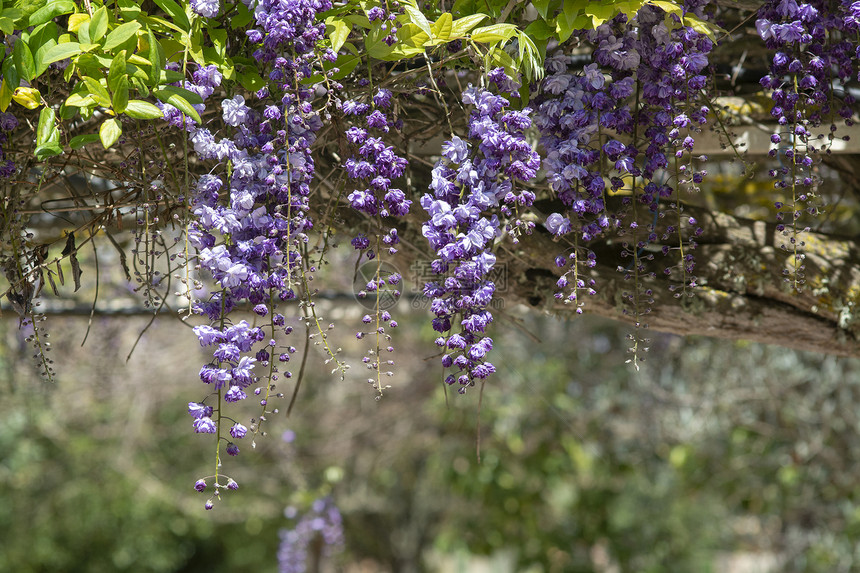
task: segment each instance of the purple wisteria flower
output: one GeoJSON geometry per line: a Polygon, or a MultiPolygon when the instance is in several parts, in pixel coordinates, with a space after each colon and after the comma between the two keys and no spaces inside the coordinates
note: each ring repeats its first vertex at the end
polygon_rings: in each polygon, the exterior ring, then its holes
{"type": "MultiPolygon", "coordinates": [[[[495,264],[492,248],[502,229],[498,214],[487,212],[494,207],[511,220],[507,225],[512,232],[529,232],[531,227],[518,219],[515,214],[520,208],[530,206],[534,199],[533,193],[527,189],[517,190],[517,182],[527,182],[535,177],[540,164],[538,155],[525,140],[524,131],[531,126],[530,110],[508,110],[509,101],[488,91],[470,86],[463,94],[463,102],[474,107],[469,119],[469,136],[473,143],[454,136],[442,146],[442,158],[433,168],[430,192],[421,198],[421,204],[429,217],[421,230],[438,256],[431,266],[441,279],[425,284],[424,294],[432,299],[431,310],[436,315],[432,327],[442,335],[435,341],[444,351],[442,366],[456,370],[445,378],[448,384],[458,384],[461,394],[478,379],[484,379],[496,370],[494,365],[485,359],[492,346],[492,339],[483,335],[493,318],[488,309],[496,288],[489,275],[495,264]]],[[[493,71],[491,79],[494,84],[509,87],[498,71],[493,71]]]]}
{"type": "MultiPolygon", "coordinates": [[[[299,517],[292,529],[281,529],[280,534],[281,541],[278,552],[279,573],[303,573],[306,569],[310,545],[316,539],[321,539],[323,546],[323,555],[329,556],[343,549],[344,541],[344,534],[341,514],[330,498],[322,498],[314,501],[310,510],[299,517]]],[[[289,507],[284,512],[289,519],[294,519],[299,515],[295,508],[289,507]]]]}
{"type": "MultiPolygon", "coordinates": [[[[258,365],[263,364],[272,378],[289,378],[291,373],[270,365],[276,331],[289,335],[293,330],[282,315],[273,311],[274,301],[296,299],[295,285],[313,270],[302,255],[312,224],[308,201],[316,167],[310,150],[323,123],[312,104],[316,91],[301,81],[320,71],[319,55],[331,62],[336,55],[327,50],[317,54],[318,41],[325,36],[325,24],[316,15],[332,8],[330,0],[248,0],[244,2],[253,14],[254,28],[246,33],[255,46],[254,56],[269,84],[254,95],[263,102],[261,113],[252,108],[240,93],[221,102],[221,117],[227,129],[198,125],[167,103],[160,103],[166,122],[185,129],[199,161],[209,164],[209,174],[200,176],[190,191],[192,221],[187,229],[188,241],[197,251],[197,264],[215,280],[216,289],[193,305],[193,311],[209,321],[193,328],[202,347],[212,347],[212,360],[200,369],[200,380],[224,401],[213,408],[197,402],[188,403],[196,433],[220,433],[223,409],[229,404],[245,400],[259,379],[258,365]],[[262,328],[231,319],[231,313],[239,304],[251,306],[258,317],[271,316],[271,322],[262,328]]],[[[205,103],[197,106],[201,112],[223,79],[214,65],[194,69],[190,80],[178,84],[202,97],[205,103]]],[[[220,7],[219,0],[192,0],[192,11],[204,17],[217,17],[220,7]]],[[[235,421],[229,431],[232,439],[244,438],[249,428],[235,421]]],[[[226,486],[215,483],[216,495],[219,488],[236,489],[235,481],[228,479],[226,486]]],[[[228,454],[237,455],[240,449],[230,441],[225,448],[228,454]]]]}
{"type": "Polygon", "coordinates": [[[206,18],[216,18],[220,9],[220,4],[219,0],[191,0],[191,7],[194,12],[206,18]]]}

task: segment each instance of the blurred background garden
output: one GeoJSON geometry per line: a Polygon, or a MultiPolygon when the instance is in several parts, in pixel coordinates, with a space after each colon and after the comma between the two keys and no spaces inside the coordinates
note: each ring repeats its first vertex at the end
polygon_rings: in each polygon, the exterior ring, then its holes
{"type": "MultiPolygon", "coordinates": [[[[626,364],[626,327],[588,317],[566,322],[508,307],[494,328],[499,372],[482,392],[446,393],[435,361],[429,320],[404,298],[399,304],[394,378],[380,401],[355,365],[345,380],[334,379],[313,347],[297,404],[289,419],[284,415],[292,385],[278,389],[288,395],[268,421],[267,436],[240,443],[241,455],[225,460],[225,471],[240,484],[209,512],[203,509],[207,494],[194,491],[195,479],[212,471],[211,437],[193,433],[187,403],[200,398],[198,370],[208,357],[186,325],[176,319],[139,316],[94,316],[87,335],[89,317],[53,316],[46,320],[57,374],[53,383],[39,378],[32,364],[32,349],[11,312],[0,318],[0,571],[126,571],[145,572],[278,571],[280,542],[321,499],[337,508],[342,522],[342,542],[326,548],[319,538],[309,545],[307,571],[390,572],[448,571],[609,572],[856,571],[860,566],[859,361],[746,343],[651,334],[651,348],[638,374],[626,364]]],[[[362,349],[353,336],[361,316],[355,306],[321,301],[349,361],[360,364],[362,349]]]]}

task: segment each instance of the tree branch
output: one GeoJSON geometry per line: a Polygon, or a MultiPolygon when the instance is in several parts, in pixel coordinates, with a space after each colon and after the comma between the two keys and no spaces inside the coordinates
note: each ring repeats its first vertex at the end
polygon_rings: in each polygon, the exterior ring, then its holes
{"type": "MultiPolygon", "coordinates": [[[[792,254],[781,247],[789,241],[773,224],[736,218],[729,215],[686,206],[683,214],[695,217],[704,231],[695,254],[698,263],[695,270],[698,286],[692,298],[679,298],[669,288],[672,277],[664,276],[660,262],[659,243],[647,250],[658,251],[652,264],[656,275],[645,284],[653,293],[650,308],[639,308],[640,320],[654,330],[684,335],[693,334],[754,341],[843,356],[860,356],[860,323],[855,310],[860,302],[860,244],[853,240],[809,232],[800,235],[805,255],[805,284],[802,293],[793,292],[782,276],[792,254]]],[[[525,256],[506,259],[509,275],[518,278],[509,290],[514,296],[553,313],[570,314],[575,308],[561,303],[547,294],[557,290],[554,284],[562,271],[555,269],[552,258],[568,248],[541,229],[519,243],[525,256]]],[[[624,300],[623,291],[633,291],[634,285],[617,269],[630,264],[630,259],[620,259],[620,239],[616,237],[602,243],[588,245],[598,253],[596,266],[588,272],[595,281],[597,294],[585,299],[585,312],[633,323],[635,312],[624,300]]]]}

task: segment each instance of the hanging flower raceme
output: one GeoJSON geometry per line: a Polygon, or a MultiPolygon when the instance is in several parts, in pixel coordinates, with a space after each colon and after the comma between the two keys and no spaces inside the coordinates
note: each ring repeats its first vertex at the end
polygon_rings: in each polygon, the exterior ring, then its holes
{"type": "Polygon", "coordinates": [[[376,342],[363,359],[368,369],[376,374],[367,380],[379,393],[383,391],[382,375],[394,375],[390,369],[383,372],[383,366],[393,366],[393,359],[383,360],[381,351],[394,352],[389,331],[398,325],[388,310],[399,296],[400,275],[396,272],[384,272],[379,250],[385,246],[389,255],[395,255],[400,238],[397,230],[384,222],[385,218],[406,216],[413,203],[400,188],[393,186],[396,180],[402,177],[407,166],[406,159],[398,155],[392,146],[386,144],[384,139],[398,123],[391,112],[393,93],[382,87],[374,93],[369,104],[351,99],[342,103],[341,110],[347,118],[356,124],[346,129],[346,137],[354,153],[343,164],[349,187],[353,189],[346,198],[352,208],[372,218],[374,241],[362,234],[352,239],[352,245],[370,260],[375,258],[377,263],[368,265],[372,269],[361,273],[366,282],[357,294],[365,306],[374,312],[363,317],[363,324],[373,327],[372,331],[360,331],[355,334],[360,339],[367,337],[376,342]]]}
{"type": "Polygon", "coordinates": [[[7,179],[13,176],[16,171],[16,166],[14,162],[6,156],[6,152],[1,147],[7,142],[9,138],[9,134],[17,127],[19,122],[13,114],[6,112],[0,112],[0,178],[7,179]]]}
{"type": "MultiPolygon", "coordinates": [[[[255,434],[267,411],[268,396],[279,377],[290,378],[290,371],[279,371],[278,363],[287,363],[296,349],[290,346],[278,352],[276,336],[293,332],[283,315],[275,311],[276,302],[295,298],[308,270],[303,254],[313,224],[309,216],[308,197],[315,170],[311,147],[323,122],[310,104],[315,92],[300,82],[314,73],[316,44],[325,31],[315,14],[331,7],[331,2],[296,1],[285,3],[261,2],[254,11],[257,27],[247,34],[258,45],[257,58],[272,83],[254,95],[267,103],[261,112],[253,110],[242,94],[221,101],[221,117],[228,136],[218,138],[207,128],[176,116],[169,106],[163,106],[167,120],[186,129],[197,157],[217,166],[197,180],[193,190],[192,207],[193,218],[188,227],[188,242],[197,250],[199,266],[210,274],[220,289],[194,304],[193,311],[207,317],[211,323],[194,328],[202,346],[213,347],[212,360],[200,370],[200,379],[208,385],[209,396],[188,406],[196,433],[215,433],[231,456],[240,453],[234,441],[244,438],[249,428],[225,416],[224,405],[245,400],[251,391],[259,396],[264,415],[251,427],[255,434]],[[266,319],[263,327],[252,327],[246,320],[231,321],[230,312],[240,304],[250,304],[255,314],[266,319]],[[231,423],[228,438],[221,426],[229,419],[231,423]],[[261,378],[268,384],[255,386],[261,378]]],[[[206,100],[221,82],[221,74],[211,66],[198,69],[184,86],[206,100]]],[[[219,481],[219,464],[216,459],[215,497],[221,488],[235,489],[236,482],[228,478],[227,486],[219,481]]],[[[203,1],[191,7],[202,15],[213,7],[203,1]]]]}
{"type": "Polygon", "coordinates": [[[858,35],[860,28],[860,11],[856,2],[841,1],[834,11],[832,3],[817,1],[798,3],[793,0],[773,0],[761,7],[756,22],[757,31],[767,47],[773,51],[769,74],[761,78],[761,85],[768,91],[773,102],[771,114],[782,129],[770,137],[774,146],[769,155],[778,159],[780,166],[770,171],[777,189],[787,189],[786,201],[776,201],[778,228],[787,239],[782,248],[792,254],[790,268],[785,270],[785,279],[795,290],[801,290],[805,281],[802,249],[804,242],[798,235],[808,229],[799,223],[804,211],[814,216],[820,212],[819,178],[814,167],[820,153],[828,148],[837,134],[839,120],[851,126],[855,99],[844,86],[857,76],[857,61],[860,54],[858,35]],[[828,138],[818,140],[811,131],[822,124],[830,124],[828,138]]]}
{"type": "MultiPolygon", "coordinates": [[[[631,201],[645,205],[655,218],[661,201],[680,212],[676,189],[700,184],[705,173],[696,170],[693,161],[694,136],[706,121],[709,108],[700,101],[702,88],[707,84],[708,53],[714,45],[707,37],[679,23],[671,29],[666,24],[666,13],[653,6],[644,6],[632,22],[623,14],[595,29],[577,32],[581,42],[593,45],[593,62],[581,68],[573,65],[572,58],[562,53],[547,58],[548,74],[535,101],[538,110],[536,121],[547,156],[544,163],[550,187],[569,210],[550,214],[544,225],[557,237],[576,231],[575,241],[589,242],[609,230],[627,225],[634,235],[641,226],[648,233],[624,250],[636,260],[647,244],[657,242],[656,219],[649,215],[646,224],[632,216],[631,201]],[[606,200],[623,190],[622,197],[612,210],[606,200]]],[[[564,270],[556,297],[582,305],[579,290],[594,294],[593,281],[586,279],[579,266],[592,267],[595,263],[594,253],[575,247],[571,253],[558,256],[557,263],[564,270]]],[[[681,250],[682,282],[693,284],[694,278],[683,274],[692,272],[691,242],[679,234],[678,246],[666,251],[681,250]]],[[[687,11],[704,20],[700,2],[686,4],[687,11]]],[[[680,224],[669,228],[680,230],[680,224]]]]}
{"type": "Polygon", "coordinates": [[[485,358],[492,347],[492,339],[483,335],[493,318],[489,309],[496,287],[489,276],[497,260],[492,252],[495,240],[503,233],[498,213],[509,219],[508,229],[513,232],[527,232],[531,229],[515,216],[518,211],[533,204],[534,194],[520,185],[534,179],[540,159],[525,139],[523,132],[531,126],[530,110],[510,110],[508,100],[487,90],[470,86],[463,94],[463,102],[473,107],[469,122],[469,141],[454,136],[443,145],[443,157],[436,164],[432,173],[431,192],[422,197],[421,204],[430,217],[423,227],[423,234],[439,257],[430,266],[441,279],[425,284],[424,294],[432,299],[433,328],[442,335],[435,342],[445,350],[442,365],[455,371],[446,377],[447,384],[458,384],[461,394],[478,379],[484,379],[495,371],[495,366],[485,358]]]}

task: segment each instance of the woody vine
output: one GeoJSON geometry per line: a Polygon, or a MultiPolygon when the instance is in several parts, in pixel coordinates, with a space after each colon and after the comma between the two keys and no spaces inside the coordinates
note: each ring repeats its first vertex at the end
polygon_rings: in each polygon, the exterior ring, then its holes
{"type": "MultiPolygon", "coordinates": [[[[53,377],[39,297],[59,296],[70,268],[73,289],[81,286],[81,249],[118,249],[123,270],[153,313],[171,312],[166,300],[177,288],[184,307],[171,310],[186,319],[212,358],[200,368],[199,399],[187,405],[193,431],[212,438],[213,466],[193,486],[209,495],[206,508],[240,484],[223,472],[225,460],[259,438],[274,411],[294,407],[306,363],[319,359],[296,350],[316,343],[334,376],[353,378],[335,342],[340,333],[316,309],[317,275],[335,248],[351,250],[355,261],[376,269],[361,290],[364,329],[352,335],[367,345],[361,368],[373,392],[382,395],[395,372],[397,311],[383,303],[382,289],[401,289],[403,276],[382,272],[384,262],[426,257],[435,276],[421,287],[429,302],[442,383],[463,393],[492,381],[494,313],[493,269],[503,260],[534,256],[536,240],[547,267],[534,297],[546,308],[589,312],[590,299],[608,287],[595,269],[604,260],[614,260],[615,307],[631,323],[630,362],[636,368],[647,352],[649,316],[662,288],[687,312],[710,286],[699,274],[712,261],[698,249],[715,227],[691,202],[709,182],[709,159],[697,150],[697,140],[711,130],[733,147],[731,130],[744,115],[723,103],[740,85],[727,79],[725,64],[744,67],[732,47],[734,41],[754,42],[762,69],[753,88],[763,110],[777,124],[764,165],[775,191],[765,219],[775,239],[779,297],[811,307],[808,294],[822,288],[819,264],[811,282],[806,241],[831,200],[822,187],[831,149],[855,121],[860,3],[771,1],[752,7],[696,0],[419,2],[296,0],[114,2],[52,0],[1,5],[0,24],[5,43],[0,102],[3,294],[30,334],[42,375],[53,377]],[[63,221],[64,235],[47,240],[32,230],[32,216],[52,215],[63,221]],[[127,248],[113,236],[129,226],[135,238],[127,248]],[[73,184],[75,177],[91,182],[85,193],[73,184]]],[[[844,348],[856,348],[852,298],[824,309],[838,320],[844,348]]],[[[736,148],[737,163],[752,171],[754,163],[736,148]]]]}

